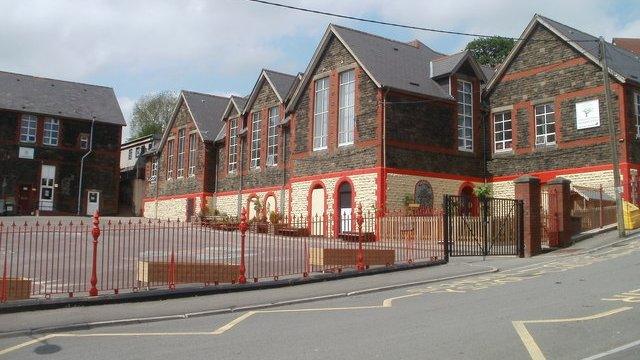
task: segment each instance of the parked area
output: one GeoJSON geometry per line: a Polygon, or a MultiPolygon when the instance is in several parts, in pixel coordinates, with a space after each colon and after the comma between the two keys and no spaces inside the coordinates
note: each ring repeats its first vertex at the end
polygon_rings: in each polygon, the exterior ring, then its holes
{"type": "MultiPolygon", "coordinates": [[[[361,245],[363,257],[360,265],[367,268],[414,262],[442,262],[445,256],[442,240],[442,217],[401,216],[377,218],[372,214],[363,214],[360,228],[361,232],[335,234],[332,217],[311,219],[301,217],[290,221],[286,227],[263,223],[251,223],[245,237],[239,222],[226,221],[224,226],[201,222],[191,222],[148,220],[99,220],[99,234],[96,245],[96,288],[101,293],[115,293],[198,284],[205,286],[238,282],[242,272],[249,282],[287,277],[306,277],[313,273],[337,272],[358,266],[358,250],[361,245]],[[384,236],[377,239],[373,236],[376,226],[384,236]]],[[[1,296],[3,300],[14,300],[32,297],[85,296],[91,287],[93,236],[94,225],[90,221],[82,220],[73,222],[12,224],[0,226],[0,247],[4,265],[1,296]]]]}

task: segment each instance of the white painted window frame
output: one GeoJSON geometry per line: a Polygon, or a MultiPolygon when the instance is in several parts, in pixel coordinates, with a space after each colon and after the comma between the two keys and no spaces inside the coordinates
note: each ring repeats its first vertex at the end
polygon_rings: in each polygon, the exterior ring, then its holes
{"type": "Polygon", "coordinates": [[[513,128],[512,111],[501,111],[493,114],[494,138],[494,150],[496,153],[512,151],[513,145],[513,128]],[[498,140],[498,134],[502,134],[503,136],[502,140],[498,140]],[[505,129],[505,125],[509,122],[509,129],[505,129]],[[498,145],[503,145],[499,150],[498,145]],[[506,115],[508,115],[508,119],[504,119],[506,115]],[[501,128],[499,131],[498,128],[499,123],[501,128]],[[498,121],[498,117],[501,119],[498,121]],[[509,134],[507,139],[507,133],[509,134]],[[507,143],[509,144],[507,148],[507,143]]]}
{"type": "Polygon", "coordinates": [[[278,158],[277,128],[280,116],[279,114],[280,112],[278,106],[274,106],[268,109],[268,132],[267,136],[268,140],[267,145],[267,166],[277,166],[278,158]]]}
{"type": "Polygon", "coordinates": [[[462,79],[457,79],[458,117],[458,149],[461,151],[473,152],[473,138],[474,134],[473,127],[473,83],[462,79]],[[469,84],[469,91],[465,91],[464,85],[469,84]],[[469,100],[468,104],[465,99],[465,95],[469,95],[469,100]],[[460,111],[460,105],[462,105],[462,114],[460,111]],[[470,130],[470,135],[467,135],[467,130],[470,130]],[[467,112],[467,106],[469,106],[469,112],[467,112]]]}
{"type": "Polygon", "coordinates": [[[197,159],[197,135],[196,133],[193,133],[189,134],[189,151],[188,176],[191,177],[195,176],[195,171],[197,159]]]}
{"type": "Polygon", "coordinates": [[[50,117],[46,117],[44,121],[43,130],[43,144],[50,146],[58,146],[59,139],[59,135],[60,123],[58,119],[50,117]]]}
{"type": "Polygon", "coordinates": [[[177,178],[184,178],[184,173],[185,139],[186,130],[187,129],[183,128],[178,130],[178,142],[177,167],[177,178]]]}
{"type": "Polygon", "coordinates": [[[534,107],[535,129],[535,146],[541,146],[552,145],[556,144],[557,139],[556,136],[556,131],[555,124],[556,126],[555,115],[555,104],[552,102],[548,102],[535,105],[534,107]],[[544,130],[543,134],[538,134],[538,130],[541,126],[544,130]],[[553,131],[549,133],[548,128],[550,125],[553,127],[553,131]],[[540,108],[544,109],[544,112],[537,112],[540,108]],[[551,106],[552,111],[548,111],[548,106],[551,106]],[[548,141],[551,136],[553,137],[553,141],[548,141]],[[542,137],[545,141],[539,141],[542,137]],[[549,121],[549,117],[553,119],[552,121],[549,121]]]}
{"type": "Polygon", "coordinates": [[[339,74],[339,109],[338,132],[338,146],[343,146],[352,145],[354,142],[355,116],[355,69],[350,69],[339,74]]]}
{"type": "Polygon", "coordinates": [[[233,119],[229,119],[229,133],[228,166],[228,172],[233,173],[237,171],[238,159],[237,149],[238,147],[238,117],[233,119]]]}
{"type": "Polygon", "coordinates": [[[316,151],[327,149],[328,131],[329,94],[329,90],[330,82],[328,76],[316,80],[314,85],[315,89],[314,96],[314,110],[313,133],[313,150],[316,151]]]}
{"type": "Polygon", "coordinates": [[[252,169],[256,169],[260,168],[260,162],[261,140],[261,116],[260,111],[251,113],[251,156],[250,165],[252,169]]]}
{"type": "Polygon", "coordinates": [[[28,114],[23,114],[21,117],[20,138],[20,142],[27,143],[35,143],[37,135],[37,116],[28,114]]]}

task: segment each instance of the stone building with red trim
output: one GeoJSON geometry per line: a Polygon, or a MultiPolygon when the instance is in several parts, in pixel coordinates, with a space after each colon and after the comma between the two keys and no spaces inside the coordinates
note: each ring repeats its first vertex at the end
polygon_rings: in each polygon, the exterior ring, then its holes
{"type": "MultiPolygon", "coordinates": [[[[603,80],[603,69],[601,65],[598,38],[537,14],[527,26],[516,45],[488,84],[485,93],[485,99],[490,104],[488,174],[496,196],[513,197],[513,179],[523,174],[535,175],[545,182],[559,175],[570,180],[574,185],[598,188],[602,185],[608,196],[614,196],[612,157],[603,80]]],[[[606,50],[612,94],[612,112],[617,135],[624,198],[638,203],[637,177],[640,166],[640,129],[638,106],[640,102],[640,64],[635,53],[606,42],[606,50]]]]}
{"type": "Polygon", "coordinates": [[[215,154],[215,139],[222,126],[220,118],[230,98],[182,90],[179,95],[177,104],[167,127],[157,148],[148,152],[145,171],[147,180],[144,203],[144,217],[188,220],[205,206],[212,202],[216,179],[214,175],[217,164],[215,154]]]}

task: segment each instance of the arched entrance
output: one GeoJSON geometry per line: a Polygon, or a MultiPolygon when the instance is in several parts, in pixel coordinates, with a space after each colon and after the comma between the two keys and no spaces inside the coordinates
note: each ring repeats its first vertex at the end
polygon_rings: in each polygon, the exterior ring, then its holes
{"type": "Polygon", "coordinates": [[[433,210],[433,201],[434,199],[433,190],[429,182],[425,180],[421,180],[416,183],[414,193],[414,198],[416,203],[419,204],[421,210],[425,212],[433,210]]]}
{"type": "Polygon", "coordinates": [[[348,232],[353,230],[352,225],[353,203],[352,188],[350,183],[345,181],[338,186],[338,208],[339,230],[340,233],[348,232]]]}
{"type": "Polygon", "coordinates": [[[276,201],[275,196],[272,194],[268,194],[265,199],[264,205],[265,209],[265,214],[267,217],[267,219],[270,219],[271,212],[277,212],[276,201]]]}
{"type": "Polygon", "coordinates": [[[473,191],[473,185],[468,183],[463,185],[460,189],[460,195],[462,198],[460,210],[460,215],[469,216],[478,216],[478,200],[473,191]]]}
{"type": "Polygon", "coordinates": [[[255,206],[259,203],[259,198],[255,195],[251,195],[253,196],[250,196],[247,203],[248,211],[248,220],[251,220],[255,218],[258,213],[255,209],[259,206],[255,206]]]}
{"type": "Polygon", "coordinates": [[[323,236],[325,232],[324,229],[325,225],[323,221],[326,209],[326,199],[325,190],[324,186],[320,183],[312,185],[310,193],[310,222],[309,226],[311,235],[323,236]]]}

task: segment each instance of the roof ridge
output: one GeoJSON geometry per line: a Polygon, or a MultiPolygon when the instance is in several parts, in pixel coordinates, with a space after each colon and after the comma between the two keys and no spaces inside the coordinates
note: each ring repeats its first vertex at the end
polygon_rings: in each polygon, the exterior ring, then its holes
{"type": "MultiPolygon", "coordinates": [[[[389,38],[379,35],[371,33],[366,32],[361,30],[351,28],[336,24],[330,23],[329,27],[336,27],[348,30],[353,31],[366,35],[378,38],[403,45],[414,49],[419,49],[414,46],[406,42],[389,38]]],[[[442,54],[434,50],[429,46],[420,41],[429,49],[439,54],[442,54]]],[[[419,41],[418,39],[413,39],[419,41]]]]}
{"type": "Polygon", "coordinates": [[[184,90],[184,88],[181,92],[207,96],[212,97],[220,98],[221,99],[225,99],[229,100],[230,98],[231,97],[220,96],[222,95],[209,94],[201,92],[194,91],[188,90],[184,90]]]}
{"type": "Polygon", "coordinates": [[[279,71],[274,70],[265,68],[263,68],[264,71],[284,75],[291,77],[295,77],[298,75],[294,75],[286,73],[279,71]]]}
{"type": "Polygon", "coordinates": [[[79,85],[83,85],[87,86],[104,88],[113,90],[113,87],[104,85],[100,85],[92,84],[81,82],[66,80],[58,79],[47,77],[31,75],[18,73],[15,72],[5,71],[0,70],[0,73],[4,73],[7,74],[27,77],[37,79],[54,81],[67,83],[79,85]]]}
{"type": "Polygon", "coordinates": [[[436,58],[435,58],[430,61],[434,61],[434,62],[438,61],[442,61],[453,56],[458,55],[463,53],[467,53],[470,51],[466,50],[463,50],[452,54],[446,55],[436,58]]]}

